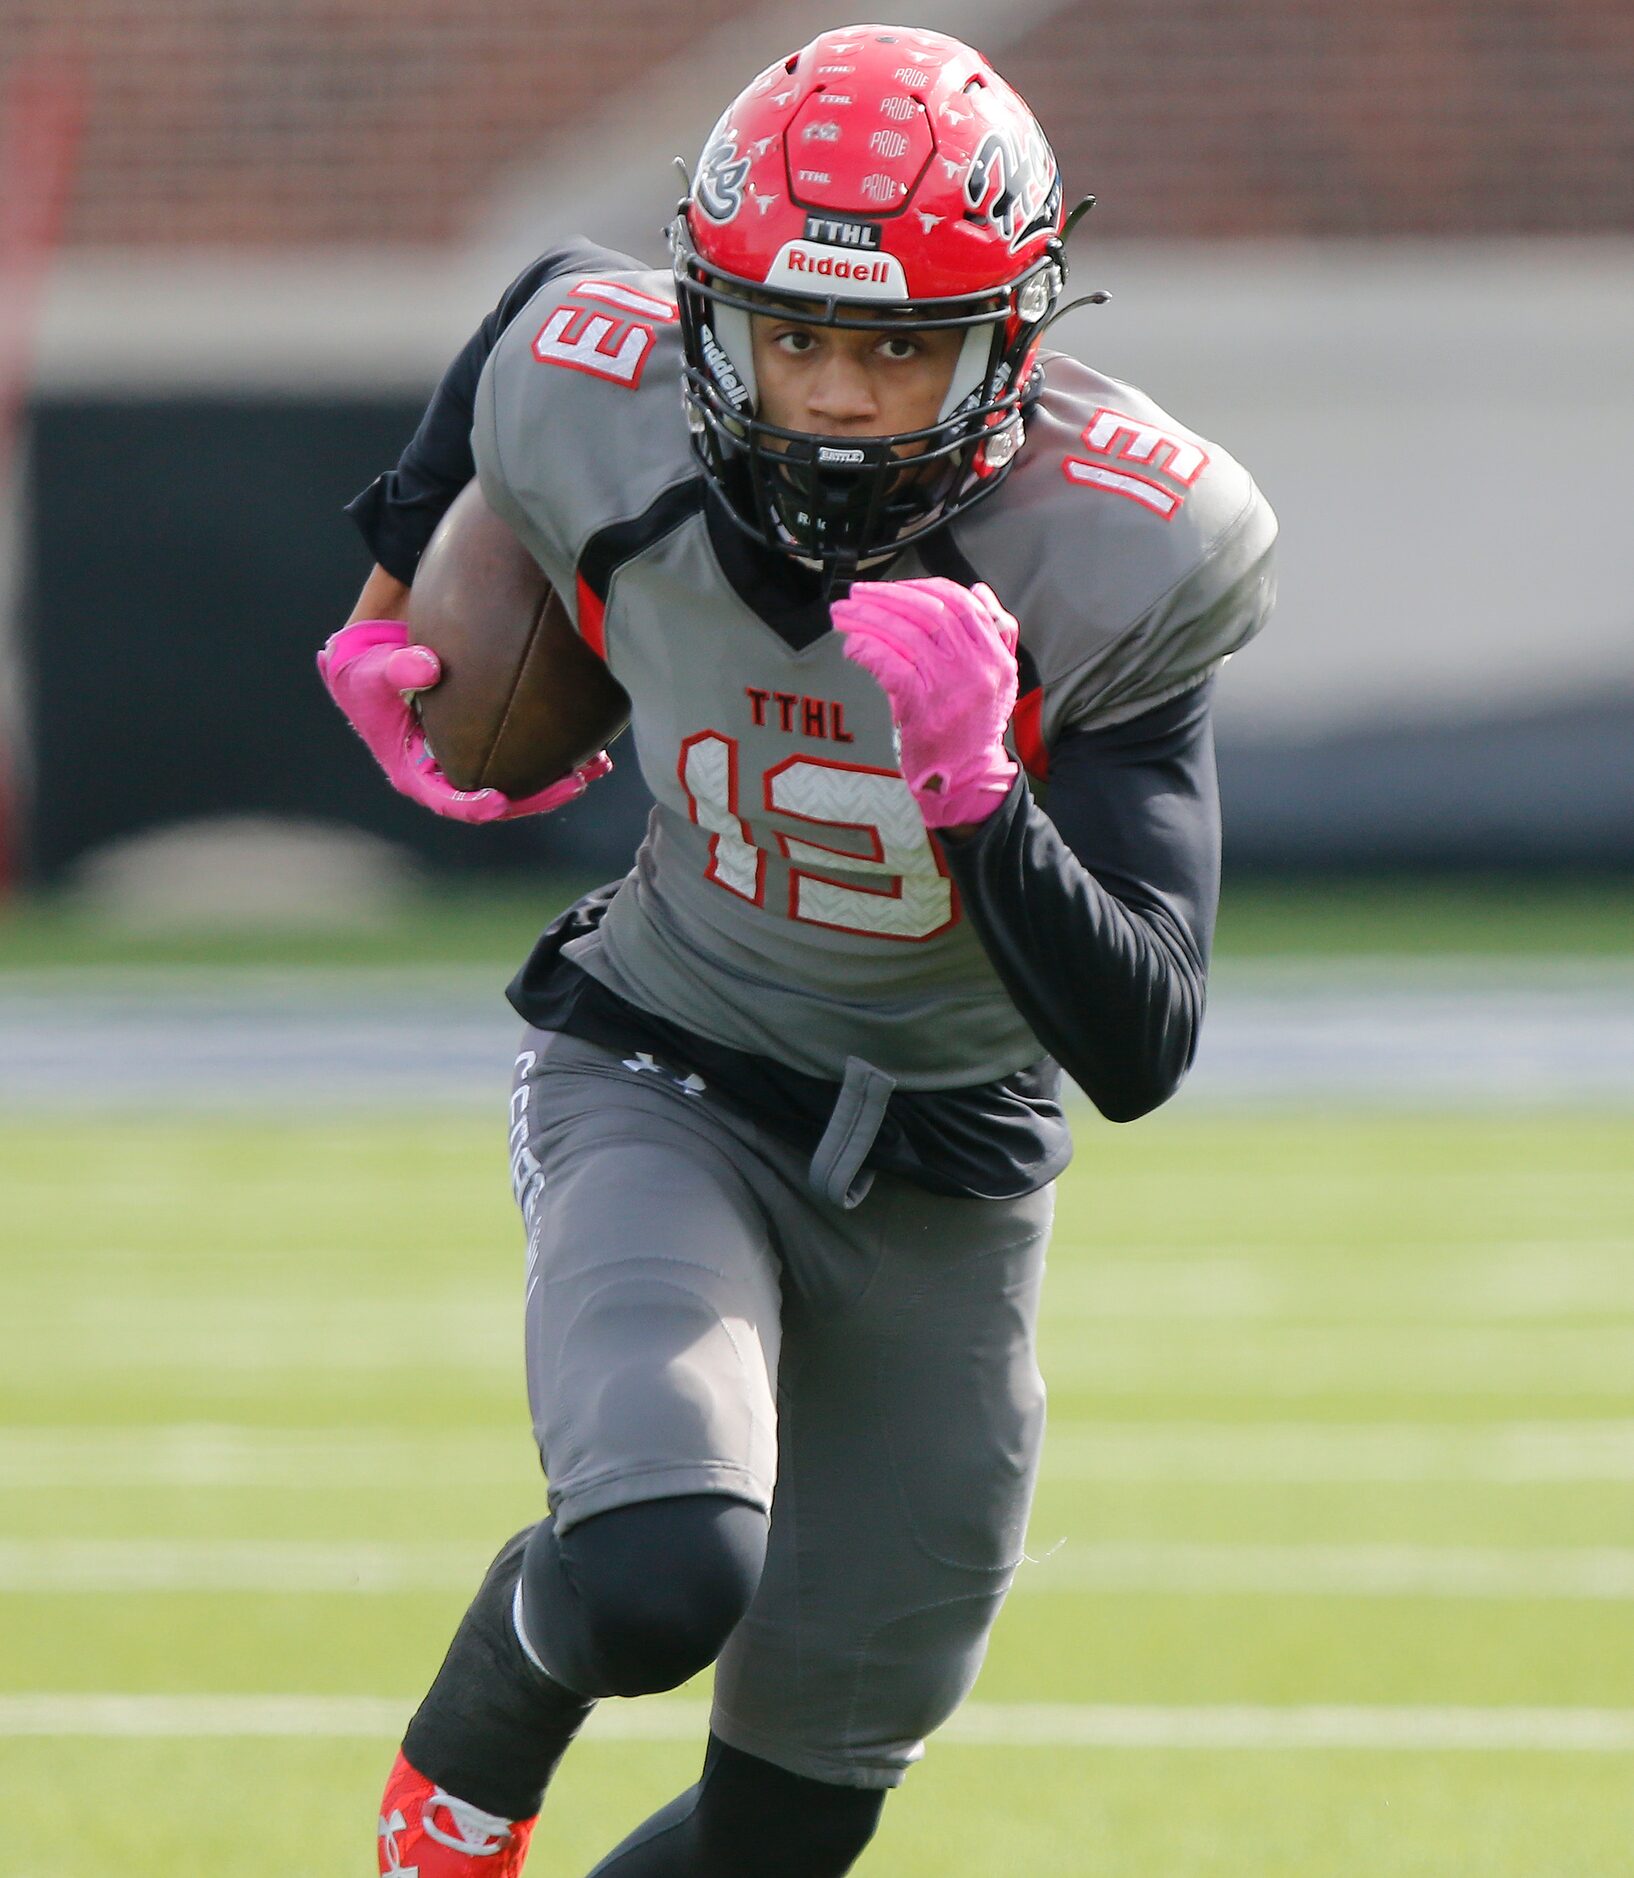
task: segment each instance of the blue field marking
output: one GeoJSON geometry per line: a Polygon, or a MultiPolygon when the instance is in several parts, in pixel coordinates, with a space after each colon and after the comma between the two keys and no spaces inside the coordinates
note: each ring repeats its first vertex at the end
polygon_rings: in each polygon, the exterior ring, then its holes
{"type": "MultiPolygon", "coordinates": [[[[503,1104],[520,1024],[488,973],[359,973],[156,969],[119,974],[17,973],[0,980],[0,1107],[38,1111],[156,1105],[175,1110],[366,1109],[381,1104],[463,1108],[503,1104]]],[[[1634,967],[1555,961],[1289,961],[1227,965],[1217,973],[1197,1065],[1180,1101],[1198,1106],[1321,1101],[1401,1108],[1531,1108],[1564,1105],[1634,1106],[1634,967]]]]}

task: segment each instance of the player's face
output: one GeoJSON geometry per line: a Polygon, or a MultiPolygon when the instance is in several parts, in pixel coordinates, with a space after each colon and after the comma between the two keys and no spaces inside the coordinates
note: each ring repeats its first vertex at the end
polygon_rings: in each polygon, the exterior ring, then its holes
{"type": "Polygon", "coordinates": [[[936,424],[964,338],[958,329],[863,331],[805,323],[791,317],[755,314],[751,321],[754,366],[759,394],[758,417],[782,429],[828,436],[873,437],[921,430],[936,424]]]}

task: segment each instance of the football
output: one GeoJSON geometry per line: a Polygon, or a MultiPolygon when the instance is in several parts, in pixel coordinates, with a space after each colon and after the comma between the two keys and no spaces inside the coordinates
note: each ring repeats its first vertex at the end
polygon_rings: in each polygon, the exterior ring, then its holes
{"type": "Polygon", "coordinates": [[[433,535],[414,578],[405,618],[412,637],[437,652],[444,672],[439,683],[417,697],[421,720],[439,768],[458,789],[496,788],[513,797],[527,797],[565,774],[609,743],[629,720],[629,699],[597,655],[581,640],[563,604],[532,556],[505,521],[491,511],[475,480],[458,497],[433,535]]]}

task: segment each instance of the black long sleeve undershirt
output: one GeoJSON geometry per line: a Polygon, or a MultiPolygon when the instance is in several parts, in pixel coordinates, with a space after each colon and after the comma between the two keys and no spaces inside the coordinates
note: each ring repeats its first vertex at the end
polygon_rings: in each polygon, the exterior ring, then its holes
{"type": "Polygon", "coordinates": [[[942,842],[965,908],[1006,990],[1044,1048],[1112,1121],[1135,1120],[1172,1095],[1195,1057],[1219,882],[1219,818],[1210,717],[1212,680],[1111,730],[1064,734],[1052,749],[1047,815],[1019,781],[999,809],[971,833],[942,842]]]}

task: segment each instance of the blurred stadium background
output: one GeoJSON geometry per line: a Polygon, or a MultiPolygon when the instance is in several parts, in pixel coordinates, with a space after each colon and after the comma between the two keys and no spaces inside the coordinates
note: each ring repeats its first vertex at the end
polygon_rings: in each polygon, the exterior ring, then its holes
{"type": "MultiPolygon", "coordinates": [[[[1634,858],[1634,619],[1624,507],[1634,400],[1634,29],[1620,0],[1387,0],[1361,9],[1308,0],[1146,7],[951,0],[923,14],[985,42],[1052,130],[1069,188],[1102,198],[1076,251],[1077,281],[1115,296],[1065,329],[1064,343],[1134,381],[1249,463],[1284,518],[1283,598],[1274,636],[1229,676],[1221,732],[1236,867],[1625,866],[1634,858]]],[[[308,654],[366,568],[339,506],[393,456],[435,375],[511,274],[559,236],[585,230],[658,260],[679,151],[691,158],[734,77],[812,30],[812,8],[618,4],[583,11],[455,0],[5,0],[0,72],[10,125],[5,180],[9,363],[31,360],[23,454],[12,500],[7,752],[20,878],[50,885],[99,848],[160,824],[236,811],[368,826],[448,869],[621,862],[640,806],[633,769],[578,815],[472,843],[381,800],[307,673],[308,654]],[[203,654],[226,644],[254,654],[232,688],[203,654]]]]}
{"type": "MultiPolygon", "coordinates": [[[[945,1],[889,11],[980,43],[1040,113],[1072,190],[1098,194],[1074,282],[1113,291],[1063,342],[1224,442],[1256,472],[1285,527],[1280,612],[1221,686],[1228,863],[1214,1006],[1197,1074],[1171,1112],[1127,1133],[1086,1120],[1064,1204],[1047,1353],[1055,1427],[1035,1551],[965,1729],[915,1775],[869,1868],[909,1877],[1005,1866],[1098,1878],[1612,1878],[1634,1860],[1634,883],[1634,566],[1626,508],[1634,400],[1634,15],[1624,0],[945,1]]],[[[675,175],[743,78],[841,15],[802,4],[386,0],[0,0],[0,1797],[6,1877],[365,1870],[381,1758],[490,1544],[536,1508],[517,1375],[500,1108],[512,1035],[498,989],[541,921],[577,885],[623,868],[644,814],[633,761],[566,815],[472,836],[391,799],[319,690],[310,663],[368,569],[340,506],[396,454],[440,369],[515,271],[558,237],[583,231],[657,261],[675,175]]],[[[573,1763],[536,1866],[572,1872],[691,1773],[697,1691],[606,1717],[573,1763]]]]}

